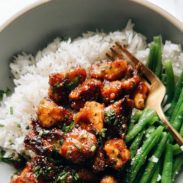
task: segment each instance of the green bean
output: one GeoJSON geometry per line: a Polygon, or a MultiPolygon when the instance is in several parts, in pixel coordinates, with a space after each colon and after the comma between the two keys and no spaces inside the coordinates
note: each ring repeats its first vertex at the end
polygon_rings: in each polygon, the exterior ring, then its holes
{"type": "MultiPolygon", "coordinates": [[[[177,144],[176,144],[172,146],[173,150],[173,154],[175,155],[182,154],[183,152],[179,145],[177,144]]],[[[182,124],[179,132],[182,137],[183,135],[183,122],[182,124]]]]}
{"type": "Polygon", "coordinates": [[[158,163],[155,168],[155,170],[152,176],[150,183],[157,183],[158,177],[160,173],[160,164],[158,163]]]}
{"type": "Polygon", "coordinates": [[[150,181],[153,173],[154,173],[156,167],[157,161],[156,163],[156,158],[158,162],[162,154],[168,138],[167,132],[166,134],[164,131],[163,136],[155,151],[151,157],[150,160],[147,165],[145,169],[144,173],[141,178],[140,183],[146,183],[150,181]]]}
{"type": "Polygon", "coordinates": [[[183,122],[182,124],[179,132],[182,137],[183,135],[183,122]]]}
{"type": "Polygon", "coordinates": [[[172,121],[171,122],[172,126],[177,130],[179,131],[180,130],[183,118],[183,102],[180,106],[180,108],[179,108],[174,120],[172,121]]]}
{"type": "Polygon", "coordinates": [[[181,169],[183,165],[183,155],[182,154],[176,157],[174,162],[173,165],[172,182],[173,181],[174,181],[176,176],[179,172],[181,169]]]}
{"type": "Polygon", "coordinates": [[[178,144],[176,144],[172,146],[173,150],[173,154],[176,155],[183,153],[183,152],[178,144]]]}
{"type": "Polygon", "coordinates": [[[166,88],[167,92],[166,90],[167,96],[167,103],[171,102],[173,98],[175,89],[175,82],[174,73],[172,65],[172,61],[170,60],[166,60],[164,64],[164,67],[166,75],[166,88]]]}
{"type": "Polygon", "coordinates": [[[177,102],[177,98],[178,99],[180,94],[183,87],[183,71],[182,71],[178,81],[176,85],[176,89],[175,94],[173,100],[173,101],[177,102]]]}
{"type": "Polygon", "coordinates": [[[163,128],[162,126],[159,126],[150,136],[147,140],[145,140],[140,150],[139,151],[141,152],[137,152],[136,156],[135,156],[133,161],[132,159],[131,165],[130,176],[129,174],[128,180],[129,182],[133,182],[135,179],[140,169],[145,162],[149,153],[158,142],[162,134],[163,128]]]}
{"type": "Polygon", "coordinates": [[[161,183],[170,183],[172,182],[172,178],[173,162],[173,152],[172,145],[168,143],[167,142],[166,148],[164,161],[163,165],[162,178],[161,183]]]}
{"type": "Polygon", "coordinates": [[[183,89],[182,89],[180,94],[176,102],[176,105],[175,105],[170,118],[170,122],[172,123],[174,121],[176,117],[179,112],[181,106],[183,102],[183,89]]]}
{"type": "Polygon", "coordinates": [[[137,121],[138,121],[142,114],[142,110],[134,109],[133,115],[132,116],[132,120],[137,121]]]}
{"type": "Polygon", "coordinates": [[[132,182],[135,183],[139,183],[141,177],[143,173],[143,169],[140,169],[134,181],[132,182]]]}
{"type": "MultiPolygon", "coordinates": [[[[180,135],[183,136],[183,122],[182,124],[183,116],[183,88],[182,90],[178,100],[177,105],[176,105],[172,115],[170,119],[170,121],[172,125],[175,129],[179,131],[180,135]]],[[[173,140],[172,136],[170,139],[173,140]]]]}
{"type": "Polygon", "coordinates": [[[128,132],[129,131],[133,128],[135,124],[139,119],[142,114],[142,111],[140,110],[134,109],[133,112],[130,123],[128,128],[128,132]]]}
{"type": "Polygon", "coordinates": [[[155,131],[155,127],[153,126],[149,126],[145,132],[145,136],[144,140],[147,140],[145,139],[149,138],[150,134],[155,131]]]}
{"type": "Polygon", "coordinates": [[[183,118],[183,88],[182,90],[177,103],[174,110],[173,111],[171,116],[170,121],[172,125],[176,130],[180,130],[183,118]]]}
{"type": "Polygon", "coordinates": [[[153,39],[153,41],[150,46],[150,50],[147,62],[147,66],[159,77],[161,77],[162,69],[162,41],[161,36],[155,36],[153,39]]]}
{"type": "Polygon", "coordinates": [[[138,133],[144,129],[144,128],[148,123],[151,124],[158,120],[158,119],[157,115],[155,111],[149,109],[145,109],[143,112],[142,116],[140,117],[139,121],[127,134],[126,138],[126,142],[130,142],[138,133]]]}
{"type": "MultiPolygon", "coordinates": [[[[179,132],[182,137],[183,135],[183,123],[182,122],[179,132]]],[[[182,149],[179,150],[180,151],[181,150],[182,153],[182,149]]]]}
{"type": "Polygon", "coordinates": [[[156,63],[155,65],[156,60],[155,55],[156,57],[156,52],[158,48],[157,49],[158,45],[156,43],[152,42],[150,46],[150,50],[147,62],[147,68],[148,66],[150,70],[151,69],[153,71],[155,71],[155,67],[156,63]]]}
{"type": "Polygon", "coordinates": [[[131,145],[130,148],[131,159],[134,157],[139,147],[143,137],[144,133],[144,131],[143,131],[139,133],[134,140],[131,145]]]}
{"type": "Polygon", "coordinates": [[[183,70],[182,72],[179,79],[177,84],[176,87],[175,93],[172,101],[171,106],[167,113],[168,116],[172,116],[171,115],[175,109],[175,107],[177,104],[177,102],[181,93],[183,86],[183,70]]]}
{"type": "Polygon", "coordinates": [[[157,62],[156,60],[155,74],[160,78],[161,77],[162,69],[162,40],[161,36],[155,36],[153,39],[156,44],[157,44],[156,58],[157,62]]]}
{"type": "Polygon", "coordinates": [[[161,78],[161,80],[166,87],[166,82],[167,78],[165,77],[167,77],[165,73],[162,73],[161,78]]]}

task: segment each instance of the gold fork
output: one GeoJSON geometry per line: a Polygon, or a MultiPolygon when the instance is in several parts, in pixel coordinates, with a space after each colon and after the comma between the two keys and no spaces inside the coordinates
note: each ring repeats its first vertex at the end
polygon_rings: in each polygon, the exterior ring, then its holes
{"type": "Polygon", "coordinates": [[[116,42],[114,46],[110,48],[110,50],[106,55],[110,60],[114,60],[116,57],[119,58],[123,58],[130,62],[135,66],[140,66],[141,71],[144,76],[148,81],[150,84],[150,90],[146,103],[146,107],[152,109],[156,111],[159,117],[164,124],[172,135],[178,144],[181,146],[183,145],[183,138],[169,122],[164,114],[163,110],[162,109],[161,104],[163,100],[166,93],[166,88],[156,75],[141,62],[128,51],[125,46],[121,45],[120,43],[116,42]]]}

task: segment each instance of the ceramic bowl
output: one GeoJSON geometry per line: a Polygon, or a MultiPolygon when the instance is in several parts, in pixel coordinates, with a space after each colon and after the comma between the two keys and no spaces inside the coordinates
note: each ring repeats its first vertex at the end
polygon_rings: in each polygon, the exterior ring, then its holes
{"type": "MultiPolygon", "coordinates": [[[[13,88],[13,83],[10,77],[9,64],[12,56],[22,51],[33,53],[42,48],[50,41],[57,36],[65,36],[73,38],[88,30],[93,31],[97,29],[107,31],[113,31],[124,26],[130,18],[135,24],[135,30],[145,35],[150,41],[153,35],[161,34],[164,40],[168,39],[174,42],[182,44],[183,42],[183,24],[165,11],[145,0],[93,0],[54,0],[50,1],[44,0],[27,7],[14,16],[3,25],[0,28],[0,88],[2,89],[8,87],[13,88]]],[[[13,170],[7,165],[0,163],[0,182],[7,183],[9,182],[9,178],[13,170]]]]}

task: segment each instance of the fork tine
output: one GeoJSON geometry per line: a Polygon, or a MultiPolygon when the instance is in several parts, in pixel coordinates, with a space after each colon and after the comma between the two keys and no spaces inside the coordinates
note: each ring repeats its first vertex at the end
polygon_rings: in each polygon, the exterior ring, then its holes
{"type": "Polygon", "coordinates": [[[115,45],[114,44],[106,54],[107,57],[111,60],[115,60],[116,58],[123,59],[124,57],[120,49],[115,45]]]}
{"type": "Polygon", "coordinates": [[[116,57],[121,59],[124,58],[122,54],[120,53],[118,48],[115,46],[114,46],[110,48],[111,51],[116,57]]]}
{"type": "Polygon", "coordinates": [[[114,60],[116,58],[112,57],[114,56],[112,55],[108,52],[107,51],[106,55],[110,60],[114,60]]]}
{"type": "Polygon", "coordinates": [[[161,82],[157,76],[148,68],[141,62],[135,57],[124,47],[119,43],[117,42],[115,43],[118,47],[127,57],[131,62],[135,64],[135,66],[139,65],[140,63],[141,70],[148,78],[149,81],[152,82],[155,80],[159,81],[161,84],[161,82]]]}
{"type": "Polygon", "coordinates": [[[115,50],[115,47],[111,47],[110,49],[112,53],[114,56],[118,56],[118,52],[115,50]]]}
{"type": "Polygon", "coordinates": [[[137,59],[129,52],[128,51],[125,47],[124,47],[118,42],[115,43],[118,48],[124,53],[125,53],[125,54],[130,60],[131,61],[136,65],[141,64],[141,62],[137,59]]]}

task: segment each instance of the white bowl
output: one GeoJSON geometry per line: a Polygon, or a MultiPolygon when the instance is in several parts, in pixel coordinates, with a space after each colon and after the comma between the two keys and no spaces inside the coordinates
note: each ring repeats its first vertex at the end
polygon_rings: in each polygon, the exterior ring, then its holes
{"type": "MultiPolygon", "coordinates": [[[[111,31],[120,28],[126,24],[127,20],[131,18],[136,25],[135,29],[139,32],[143,33],[150,40],[153,35],[161,34],[164,39],[173,40],[171,41],[183,44],[183,24],[165,11],[158,7],[144,0],[132,0],[130,1],[124,0],[53,0],[51,1],[40,1],[24,9],[5,23],[0,29],[0,88],[4,88],[8,87],[13,88],[12,80],[8,76],[10,75],[9,66],[10,58],[15,54],[23,50],[28,52],[35,53],[38,49],[42,48],[50,41],[57,36],[62,36],[75,37],[86,31],[91,30],[101,29],[105,31],[111,31]]],[[[5,183],[9,183],[9,178],[12,174],[12,167],[1,163],[0,166],[0,182],[5,183]]]]}

